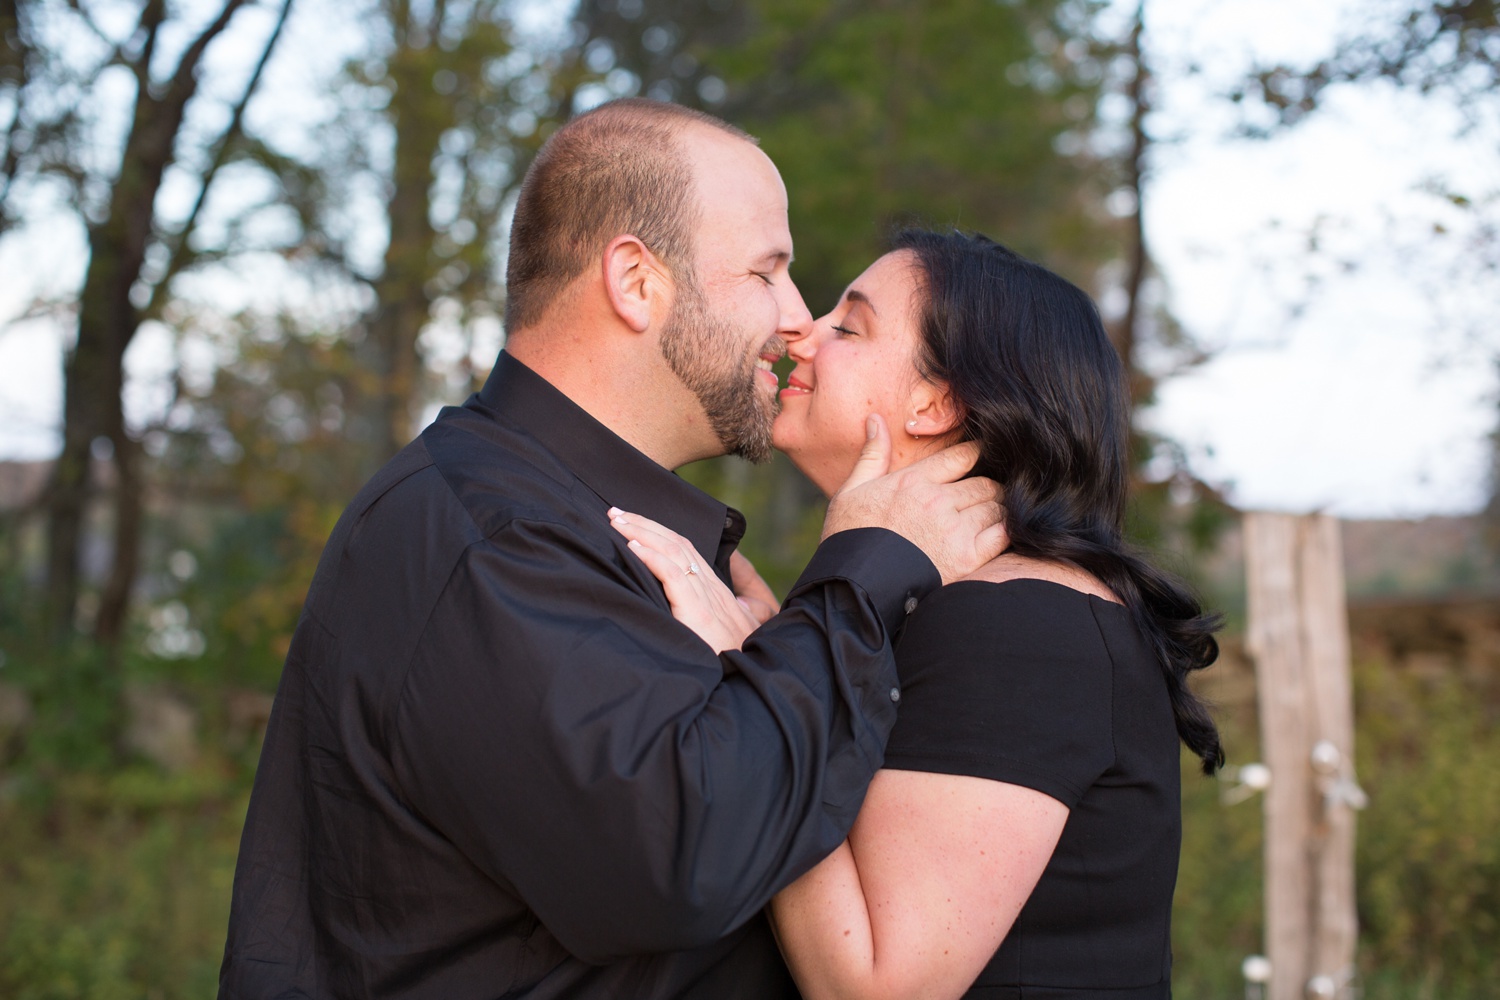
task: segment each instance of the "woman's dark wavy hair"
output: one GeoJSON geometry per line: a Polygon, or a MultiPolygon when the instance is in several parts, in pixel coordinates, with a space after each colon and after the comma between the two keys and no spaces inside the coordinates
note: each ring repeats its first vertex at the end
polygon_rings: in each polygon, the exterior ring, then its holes
{"type": "Polygon", "coordinates": [[[1144,560],[1122,538],[1127,496],[1129,420],[1124,370],[1091,298],[1067,280],[981,235],[906,229],[893,236],[890,249],[914,254],[927,301],[919,309],[922,346],[916,363],[924,377],[947,385],[961,412],[963,435],[982,447],[975,473],[1001,482],[1012,551],[1025,556],[1071,564],[1097,577],[1125,603],[1163,668],[1179,735],[1211,775],[1225,760],[1217,729],[1204,704],[1186,686],[1187,675],[1215,661],[1220,615],[1207,613],[1186,586],[1144,560]]]}

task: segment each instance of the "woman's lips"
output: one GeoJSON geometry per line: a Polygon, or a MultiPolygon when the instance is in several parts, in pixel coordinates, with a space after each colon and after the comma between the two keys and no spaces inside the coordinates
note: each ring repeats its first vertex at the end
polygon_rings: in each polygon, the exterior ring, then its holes
{"type": "Polygon", "coordinates": [[[794,375],[788,375],[788,385],[780,391],[780,395],[784,398],[790,396],[806,394],[812,391],[810,386],[800,380],[794,375]]]}

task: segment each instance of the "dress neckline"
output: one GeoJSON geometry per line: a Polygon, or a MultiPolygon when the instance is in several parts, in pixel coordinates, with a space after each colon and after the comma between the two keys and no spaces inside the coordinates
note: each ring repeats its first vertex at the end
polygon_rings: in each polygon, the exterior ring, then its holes
{"type": "Polygon", "coordinates": [[[949,587],[964,584],[983,584],[991,586],[1002,587],[1013,584],[1038,584],[1063,590],[1080,597],[1087,598],[1104,605],[1128,611],[1127,607],[1123,602],[1115,601],[1057,582],[1037,577],[1026,577],[1022,576],[1002,581],[998,581],[975,578],[966,578],[947,585],[949,587]]]}

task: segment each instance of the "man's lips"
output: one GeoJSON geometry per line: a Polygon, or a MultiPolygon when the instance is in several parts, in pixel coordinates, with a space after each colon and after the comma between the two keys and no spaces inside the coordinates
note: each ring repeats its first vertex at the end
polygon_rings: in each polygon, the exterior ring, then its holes
{"type": "Polygon", "coordinates": [[[759,375],[763,376],[768,385],[775,387],[779,386],[779,380],[772,368],[772,361],[763,355],[757,362],[756,367],[759,375]]]}
{"type": "Polygon", "coordinates": [[[764,346],[756,363],[756,367],[767,376],[767,383],[774,387],[779,386],[779,381],[772,368],[774,364],[786,355],[786,344],[779,338],[775,338],[764,346]]]}

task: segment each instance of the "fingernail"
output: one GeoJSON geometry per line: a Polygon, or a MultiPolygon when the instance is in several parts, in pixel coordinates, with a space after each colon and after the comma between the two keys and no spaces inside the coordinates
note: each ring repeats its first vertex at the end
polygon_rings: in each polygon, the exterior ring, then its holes
{"type": "Polygon", "coordinates": [[[867,417],[866,427],[867,435],[867,440],[874,440],[878,432],[878,425],[873,415],[867,417]]]}
{"type": "Polygon", "coordinates": [[[611,506],[606,513],[613,519],[624,512],[620,508],[611,506]]]}
{"type": "Polygon", "coordinates": [[[637,550],[641,547],[641,543],[637,539],[632,539],[627,543],[627,547],[637,550]]]}
{"type": "Polygon", "coordinates": [[[612,523],[617,524],[627,524],[629,523],[623,512],[612,517],[612,523]]]}

